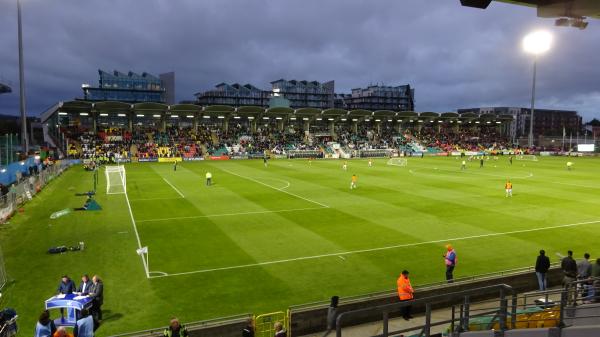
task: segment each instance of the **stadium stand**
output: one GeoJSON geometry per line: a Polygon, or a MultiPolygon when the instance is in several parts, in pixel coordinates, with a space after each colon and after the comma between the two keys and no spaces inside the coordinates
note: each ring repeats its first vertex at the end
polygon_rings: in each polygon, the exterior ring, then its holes
{"type": "Polygon", "coordinates": [[[461,152],[495,154],[505,151],[520,152],[525,150],[511,145],[507,139],[491,129],[465,130],[455,132],[440,130],[440,132],[427,128],[416,130],[409,128],[399,131],[387,130],[380,134],[361,126],[356,133],[339,127],[338,133],[326,137],[312,136],[301,129],[289,128],[283,131],[267,126],[258,127],[255,131],[238,124],[224,129],[220,127],[202,126],[195,130],[190,127],[170,127],[163,131],[150,128],[136,128],[132,131],[120,128],[104,128],[95,133],[76,127],[65,126],[60,129],[68,141],[68,157],[73,158],[100,158],[104,161],[114,162],[118,159],[175,157],[192,158],[208,156],[259,157],[266,153],[288,157],[310,157],[317,153],[322,153],[318,157],[330,156],[335,157],[340,151],[353,157],[390,157],[392,153],[408,155],[422,152],[433,155],[446,155],[450,152],[461,152]],[[303,151],[308,153],[304,156],[299,153],[303,151]]]}
{"type": "Polygon", "coordinates": [[[405,111],[401,112],[333,109],[324,110],[303,108],[304,109],[216,106],[202,106],[187,104],[167,105],[155,103],[128,104],[120,102],[98,102],[72,101],[60,102],[43,113],[41,117],[42,123],[48,125],[45,134],[46,141],[74,157],[84,158],[93,154],[112,158],[115,153],[131,158],[188,157],[227,156],[250,157],[262,156],[266,152],[273,155],[286,156],[292,151],[320,151],[324,157],[336,157],[340,154],[359,157],[359,151],[372,150],[393,150],[392,155],[423,153],[434,155],[444,155],[450,152],[485,152],[491,154],[511,151],[528,152],[512,142],[509,125],[514,122],[512,116],[504,115],[493,116],[487,115],[422,112],[405,111]],[[80,147],[84,140],[95,143],[93,149],[80,147]]]}

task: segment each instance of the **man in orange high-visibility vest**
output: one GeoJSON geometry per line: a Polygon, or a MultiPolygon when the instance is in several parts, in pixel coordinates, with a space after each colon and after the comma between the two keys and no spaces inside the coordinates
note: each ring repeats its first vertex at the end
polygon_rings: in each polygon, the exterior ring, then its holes
{"type": "MultiPolygon", "coordinates": [[[[407,270],[403,270],[397,281],[398,294],[400,301],[411,301],[414,297],[413,295],[414,291],[411,285],[410,281],[408,277],[409,272],[407,270]]],[[[410,313],[411,309],[411,306],[406,306],[402,308],[402,316],[406,321],[412,318],[410,313]]]]}

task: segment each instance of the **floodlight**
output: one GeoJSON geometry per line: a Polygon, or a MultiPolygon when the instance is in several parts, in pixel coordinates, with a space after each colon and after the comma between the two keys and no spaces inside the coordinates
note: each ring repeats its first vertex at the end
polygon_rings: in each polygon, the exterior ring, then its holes
{"type": "Polygon", "coordinates": [[[523,49],[528,53],[538,55],[543,53],[549,50],[551,46],[553,38],[551,34],[545,31],[536,31],[525,36],[523,40],[523,49]]]}

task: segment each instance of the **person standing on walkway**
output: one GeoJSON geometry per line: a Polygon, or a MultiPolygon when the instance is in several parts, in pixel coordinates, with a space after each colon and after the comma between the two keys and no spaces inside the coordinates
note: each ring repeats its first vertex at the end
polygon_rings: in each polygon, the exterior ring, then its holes
{"type": "Polygon", "coordinates": [[[453,245],[447,244],[446,247],[446,251],[445,255],[443,255],[445,261],[446,271],[446,279],[448,283],[452,283],[453,281],[453,271],[456,265],[457,261],[457,256],[455,251],[452,246],[453,245]]]}
{"type": "MultiPolygon", "coordinates": [[[[414,297],[414,290],[411,285],[408,275],[410,274],[407,270],[403,270],[401,274],[397,280],[397,284],[398,294],[400,301],[411,301],[414,297]]],[[[414,317],[411,316],[411,306],[409,305],[404,307],[403,307],[401,312],[402,316],[405,320],[409,320],[414,317]]]]}
{"type": "Polygon", "coordinates": [[[545,254],[545,250],[540,250],[539,254],[540,254],[537,258],[536,262],[535,269],[536,274],[540,291],[545,291],[547,288],[547,283],[546,274],[550,267],[550,259],[545,254]]]}
{"type": "Polygon", "coordinates": [[[571,305],[575,303],[576,295],[576,291],[575,287],[571,283],[576,281],[577,276],[578,272],[577,265],[576,261],[572,258],[573,252],[569,250],[567,256],[562,259],[561,264],[561,268],[564,274],[563,281],[563,286],[567,294],[567,304],[571,305]]]}
{"type": "MultiPolygon", "coordinates": [[[[589,279],[591,272],[592,266],[589,261],[590,257],[590,253],[585,253],[583,259],[577,261],[577,266],[578,272],[577,279],[580,281],[589,279]]],[[[579,283],[578,285],[580,289],[583,298],[587,297],[587,293],[590,287],[588,281],[583,283],[579,283]]]]}

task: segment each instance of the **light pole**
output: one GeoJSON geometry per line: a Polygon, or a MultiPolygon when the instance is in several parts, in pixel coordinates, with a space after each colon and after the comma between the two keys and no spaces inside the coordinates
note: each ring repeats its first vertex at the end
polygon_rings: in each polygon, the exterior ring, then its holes
{"type": "Polygon", "coordinates": [[[21,139],[22,145],[25,155],[27,155],[29,148],[27,132],[27,123],[25,101],[24,73],[23,45],[22,40],[22,30],[21,9],[21,5],[20,0],[17,0],[18,22],[18,42],[19,64],[19,71],[20,93],[20,101],[21,127],[21,139]]]}
{"type": "Polygon", "coordinates": [[[535,95],[536,85],[537,60],[539,55],[549,50],[552,42],[552,36],[550,33],[543,31],[536,31],[525,36],[522,43],[524,51],[534,55],[533,70],[532,96],[531,99],[530,123],[529,134],[529,142],[528,146],[532,148],[534,144],[533,128],[534,120],[535,95]]]}

